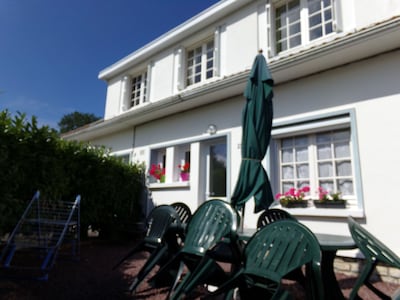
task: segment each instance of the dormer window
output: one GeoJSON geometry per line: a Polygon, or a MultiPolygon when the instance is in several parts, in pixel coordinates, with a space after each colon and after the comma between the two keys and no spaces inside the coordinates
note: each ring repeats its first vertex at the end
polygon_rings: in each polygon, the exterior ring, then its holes
{"type": "Polygon", "coordinates": [[[146,102],[147,102],[147,72],[143,72],[143,73],[136,76],[132,78],[131,84],[132,84],[130,100],[130,107],[134,107],[146,102]]]}
{"type": "Polygon", "coordinates": [[[214,43],[214,39],[206,41],[202,44],[190,49],[187,51],[186,72],[186,87],[206,80],[211,78],[215,76],[215,62],[214,43]]]}
{"type": "Polygon", "coordinates": [[[310,42],[314,40],[334,32],[334,0],[285,0],[281,1],[276,1],[274,6],[275,34],[275,50],[276,54],[310,42]]]}

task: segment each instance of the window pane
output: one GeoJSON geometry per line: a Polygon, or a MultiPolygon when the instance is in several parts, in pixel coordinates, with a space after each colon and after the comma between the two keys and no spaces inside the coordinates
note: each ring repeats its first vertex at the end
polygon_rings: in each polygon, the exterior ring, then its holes
{"type": "Polygon", "coordinates": [[[348,161],[337,162],[337,169],[336,171],[338,176],[351,176],[352,174],[352,170],[351,163],[348,161]]]}
{"type": "Polygon", "coordinates": [[[291,166],[286,166],[282,168],[283,175],[282,178],[285,179],[292,179],[294,178],[294,174],[293,167],[291,166]]]}
{"type": "Polygon", "coordinates": [[[350,155],[350,147],[348,142],[343,142],[341,143],[336,143],[334,146],[335,156],[336,158],[349,157],[350,155]]]}
{"type": "Polygon", "coordinates": [[[308,144],[308,137],[306,136],[300,136],[295,138],[295,145],[298,146],[307,146],[308,144]]]}
{"type": "Polygon", "coordinates": [[[300,10],[300,0],[293,0],[295,1],[290,1],[288,5],[288,10],[293,11],[300,10]]]}
{"type": "Polygon", "coordinates": [[[346,141],[350,140],[350,132],[349,130],[345,130],[343,131],[337,131],[333,132],[333,138],[335,141],[342,140],[348,140],[346,141]]]}
{"type": "Polygon", "coordinates": [[[326,22],[332,19],[332,14],[331,10],[326,10],[324,13],[324,21],[326,22]]]}
{"type": "Polygon", "coordinates": [[[210,146],[210,172],[209,177],[210,195],[214,197],[226,197],[226,161],[227,157],[226,150],[226,146],[225,142],[220,144],[215,144],[210,146]]]}
{"type": "Polygon", "coordinates": [[[328,162],[324,163],[319,163],[318,166],[319,177],[332,177],[333,175],[333,167],[332,163],[328,162]]]}
{"type": "Polygon", "coordinates": [[[330,142],[331,140],[331,134],[329,133],[319,133],[321,134],[317,134],[317,143],[330,142]]]}
{"type": "Polygon", "coordinates": [[[353,182],[350,180],[338,180],[337,186],[338,184],[338,190],[341,192],[342,196],[350,195],[354,195],[354,191],[353,182]]]}
{"type": "Polygon", "coordinates": [[[330,145],[318,145],[317,148],[317,156],[319,160],[326,159],[332,158],[331,157],[331,149],[330,145]]]}
{"type": "Polygon", "coordinates": [[[290,183],[285,182],[282,186],[283,192],[287,192],[288,191],[295,186],[294,185],[294,184],[290,182],[290,183]]]}
{"type": "Polygon", "coordinates": [[[310,31],[310,40],[313,40],[318,38],[322,36],[323,35],[322,31],[322,27],[318,27],[316,28],[315,28],[311,30],[310,31]]]}
{"type": "Polygon", "coordinates": [[[295,24],[291,24],[289,27],[289,35],[291,36],[295,35],[300,32],[300,23],[293,23],[295,24]]]}
{"type": "Polygon", "coordinates": [[[281,143],[282,147],[292,147],[293,145],[293,139],[291,138],[285,138],[281,140],[281,143]]]}
{"type": "Polygon", "coordinates": [[[310,0],[312,1],[309,0],[308,3],[309,14],[312,14],[316,12],[321,10],[321,4],[319,0],[315,1],[316,0],[310,0]]]}
{"type": "Polygon", "coordinates": [[[312,16],[309,18],[309,26],[312,27],[321,23],[322,19],[321,21],[321,15],[319,14],[312,16]]]}
{"type": "Polygon", "coordinates": [[[287,150],[282,150],[282,162],[293,162],[293,153],[292,149],[285,149],[287,150]]]}
{"type": "Polygon", "coordinates": [[[308,149],[307,147],[303,147],[301,148],[296,148],[296,161],[299,162],[308,161],[308,149]]]}
{"type": "Polygon", "coordinates": [[[335,191],[334,184],[334,182],[332,181],[319,181],[319,186],[321,187],[330,193],[335,191]]]}
{"type": "Polygon", "coordinates": [[[328,34],[333,32],[333,27],[332,23],[329,23],[325,25],[325,34],[328,34]]]}
{"type": "MultiPolygon", "coordinates": [[[[302,181],[298,183],[297,188],[303,188],[310,185],[310,182],[308,181],[302,181]]],[[[306,196],[308,194],[307,192],[306,196]]]]}
{"type": "Polygon", "coordinates": [[[298,165],[297,170],[297,177],[300,178],[309,178],[309,171],[308,164],[301,164],[303,165],[298,165]]]}
{"type": "Polygon", "coordinates": [[[301,36],[299,35],[297,36],[296,36],[290,39],[289,44],[290,48],[292,48],[301,44],[301,36]]]}

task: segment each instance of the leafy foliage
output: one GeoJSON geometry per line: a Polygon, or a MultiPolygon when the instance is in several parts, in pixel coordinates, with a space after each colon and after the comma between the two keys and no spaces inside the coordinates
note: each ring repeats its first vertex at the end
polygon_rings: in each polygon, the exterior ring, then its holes
{"type": "Polygon", "coordinates": [[[60,129],[60,133],[65,133],[83,126],[96,121],[100,119],[100,117],[98,117],[91,113],[83,113],[75,111],[75,112],[68,114],[64,115],[58,123],[58,125],[60,129]]]}
{"type": "Polygon", "coordinates": [[[7,111],[1,111],[0,116],[0,169],[2,173],[0,177],[0,236],[11,230],[19,219],[35,191],[40,190],[42,195],[50,199],[72,201],[79,193],[81,197],[81,218],[82,232],[90,225],[96,229],[100,229],[104,236],[129,230],[134,222],[139,221],[139,198],[143,188],[143,167],[139,165],[128,165],[123,163],[117,158],[109,155],[107,149],[91,147],[87,144],[62,140],[56,131],[46,126],[38,128],[35,116],[28,122],[24,114],[19,114],[12,118],[7,111]]]}

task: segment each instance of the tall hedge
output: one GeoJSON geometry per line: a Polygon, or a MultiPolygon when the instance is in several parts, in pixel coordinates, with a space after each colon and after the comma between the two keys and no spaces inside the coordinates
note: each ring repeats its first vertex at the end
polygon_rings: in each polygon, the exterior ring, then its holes
{"type": "Polygon", "coordinates": [[[40,190],[42,198],[72,201],[79,193],[81,197],[81,217],[82,233],[86,230],[89,224],[96,229],[100,229],[104,236],[116,235],[122,232],[129,232],[135,222],[139,221],[141,208],[139,204],[142,187],[143,168],[139,165],[129,165],[125,164],[117,158],[109,155],[107,149],[94,147],[87,144],[62,140],[56,131],[46,126],[39,127],[34,116],[29,122],[23,113],[13,117],[6,111],[1,111],[0,117],[0,236],[12,230],[36,190],[40,190]]]}

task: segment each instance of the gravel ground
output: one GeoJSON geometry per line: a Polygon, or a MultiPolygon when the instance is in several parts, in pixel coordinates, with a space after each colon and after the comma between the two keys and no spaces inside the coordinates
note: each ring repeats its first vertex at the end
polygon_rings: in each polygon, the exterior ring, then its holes
{"type": "MultiPolygon", "coordinates": [[[[135,297],[126,293],[127,288],[147,257],[146,253],[139,253],[115,270],[112,270],[113,265],[132,248],[134,244],[118,244],[94,240],[83,242],[81,248],[81,258],[78,262],[59,259],[50,273],[48,281],[22,280],[0,278],[0,299],[15,300],[68,300],[83,299],[90,300],[148,299],[157,300],[166,298],[166,289],[150,289],[145,283],[139,286],[135,297]]],[[[337,274],[339,283],[345,296],[348,297],[356,278],[346,276],[342,274],[337,274]]],[[[374,285],[392,295],[399,286],[378,281],[374,285]]],[[[287,287],[296,294],[296,299],[304,299],[304,293],[298,285],[291,282],[285,282],[287,287]]],[[[364,287],[360,293],[363,299],[379,299],[364,287]]],[[[191,299],[201,299],[201,295],[205,294],[205,290],[199,290],[191,299]]]]}

